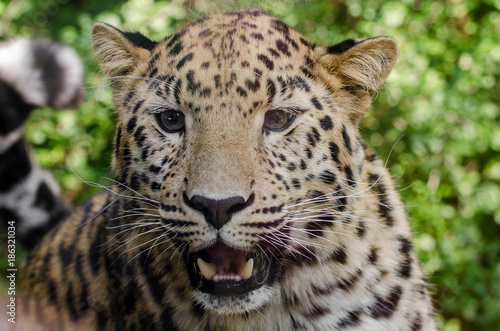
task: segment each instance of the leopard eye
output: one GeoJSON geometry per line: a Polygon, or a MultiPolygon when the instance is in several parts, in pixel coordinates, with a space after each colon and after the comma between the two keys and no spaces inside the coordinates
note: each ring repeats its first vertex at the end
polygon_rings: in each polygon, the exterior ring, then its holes
{"type": "Polygon", "coordinates": [[[276,109],[274,110],[270,110],[266,112],[264,122],[264,127],[269,130],[278,132],[284,130],[289,127],[294,120],[296,116],[292,114],[281,109],[276,109]]]}
{"type": "Polygon", "coordinates": [[[156,119],[161,128],[165,131],[169,133],[175,133],[183,130],[185,126],[185,117],[182,112],[170,109],[166,110],[156,114],[156,119]]]}

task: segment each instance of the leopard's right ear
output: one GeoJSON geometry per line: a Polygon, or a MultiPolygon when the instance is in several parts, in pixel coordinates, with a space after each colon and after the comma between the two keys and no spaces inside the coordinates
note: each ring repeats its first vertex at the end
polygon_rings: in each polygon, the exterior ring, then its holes
{"type": "Polygon", "coordinates": [[[128,74],[134,69],[141,59],[149,56],[151,51],[153,50],[157,43],[150,40],[138,32],[126,32],[104,23],[98,22],[93,25],[91,37],[91,43],[95,54],[100,64],[101,69],[106,76],[111,78],[128,74]]]}

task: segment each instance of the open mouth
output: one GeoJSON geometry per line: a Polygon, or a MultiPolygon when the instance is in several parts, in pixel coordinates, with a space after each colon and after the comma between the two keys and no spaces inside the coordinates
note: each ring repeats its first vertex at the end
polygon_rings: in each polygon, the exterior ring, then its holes
{"type": "Polygon", "coordinates": [[[249,252],[232,248],[220,242],[204,250],[186,255],[186,261],[192,286],[200,291],[212,294],[230,296],[252,291],[259,288],[267,283],[271,283],[275,277],[273,261],[262,252],[257,253],[249,252]]]}

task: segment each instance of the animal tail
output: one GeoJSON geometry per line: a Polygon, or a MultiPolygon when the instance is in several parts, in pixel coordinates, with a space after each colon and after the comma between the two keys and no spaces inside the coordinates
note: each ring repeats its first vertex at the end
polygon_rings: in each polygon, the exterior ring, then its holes
{"type": "Polygon", "coordinates": [[[0,43],[0,221],[6,226],[15,225],[17,240],[29,250],[36,245],[47,231],[69,214],[70,207],[61,197],[59,186],[48,172],[42,170],[33,155],[32,149],[23,138],[24,124],[32,110],[45,105],[57,109],[77,107],[83,99],[83,67],[80,59],[73,49],[50,41],[21,38],[0,43]]]}

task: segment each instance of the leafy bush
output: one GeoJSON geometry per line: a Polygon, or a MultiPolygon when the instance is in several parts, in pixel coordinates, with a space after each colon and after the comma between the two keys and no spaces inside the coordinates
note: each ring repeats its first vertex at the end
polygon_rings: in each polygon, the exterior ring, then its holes
{"type": "MultiPolygon", "coordinates": [[[[268,10],[316,42],[323,44],[333,44],[349,37],[387,35],[395,37],[399,42],[400,58],[384,89],[377,95],[373,109],[363,118],[362,127],[365,138],[388,162],[412,219],[416,249],[431,282],[439,320],[445,330],[495,330],[500,324],[500,108],[500,43],[500,2],[496,0],[401,1],[363,0],[310,0],[305,2],[278,1],[258,2],[240,1],[237,7],[258,5],[268,10]]],[[[186,18],[192,18],[211,10],[236,6],[201,0],[184,3],[180,1],[149,1],[131,0],[127,2],[83,0],[69,2],[64,0],[38,1],[0,0],[0,28],[6,36],[26,35],[48,37],[73,46],[84,59],[87,69],[87,100],[78,111],[63,111],[56,113],[46,109],[38,111],[33,115],[27,128],[28,139],[36,146],[38,156],[44,166],[52,168],[70,200],[77,202],[98,191],[77,178],[107,184],[114,120],[110,95],[90,53],[89,34],[92,22],[100,20],[132,30],[139,30],[157,40],[176,30],[186,18]]]]}

